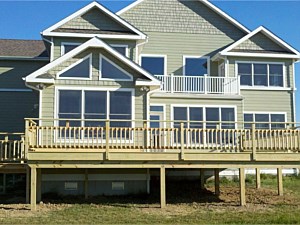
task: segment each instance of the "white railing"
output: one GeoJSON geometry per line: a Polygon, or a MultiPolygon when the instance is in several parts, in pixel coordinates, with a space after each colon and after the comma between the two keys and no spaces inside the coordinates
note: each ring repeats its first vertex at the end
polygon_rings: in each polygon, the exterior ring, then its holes
{"type": "Polygon", "coordinates": [[[207,75],[201,76],[176,76],[172,74],[170,75],[154,75],[162,82],[161,87],[161,91],[165,92],[174,93],[189,93],[210,94],[236,95],[240,93],[239,81],[239,77],[219,77],[205,76],[207,75]]]}

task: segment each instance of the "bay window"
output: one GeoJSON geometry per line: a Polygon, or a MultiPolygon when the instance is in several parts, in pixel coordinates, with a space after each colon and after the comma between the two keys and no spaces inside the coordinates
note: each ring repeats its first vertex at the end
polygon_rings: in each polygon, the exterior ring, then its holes
{"type": "Polygon", "coordinates": [[[240,76],[240,84],[243,86],[252,86],[273,87],[283,87],[284,85],[284,64],[282,63],[263,63],[257,62],[253,63],[239,62],[237,64],[237,75],[240,76]]]}

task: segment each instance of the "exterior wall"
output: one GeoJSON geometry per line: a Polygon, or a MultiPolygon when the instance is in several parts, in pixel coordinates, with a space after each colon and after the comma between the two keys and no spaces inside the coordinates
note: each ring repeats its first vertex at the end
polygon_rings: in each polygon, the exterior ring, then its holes
{"type": "MultiPolygon", "coordinates": [[[[54,60],[60,57],[61,55],[61,46],[62,42],[79,43],[83,43],[89,40],[90,39],[84,38],[77,38],[59,37],[54,37],[53,39],[54,45],[53,52],[54,56],[54,60]]],[[[108,44],[111,45],[111,44],[120,45],[128,45],[128,53],[129,53],[128,57],[132,60],[134,61],[136,57],[135,51],[136,41],[128,40],[119,40],[105,39],[101,39],[104,41],[108,44]]]]}
{"type": "MultiPolygon", "coordinates": [[[[287,112],[287,121],[293,121],[294,119],[293,97],[293,93],[292,89],[278,90],[274,90],[266,88],[264,90],[257,88],[258,89],[249,90],[241,89],[241,94],[244,98],[243,105],[244,103],[244,111],[265,112],[287,112]]],[[[284,63],[285,67],[285,82],[287,88],[293,88],[294,84],[293,72],[293,64],[292,60],[288,59],[259,58],[239,57],[230,57],[229,60],[228,72],[229,76],[236,76],[237,70],[235,63],[236,61],[257,62],[280,62],[284,63]]]]}
{"type": "Polygon", "coordinates": [[[83,29],[94,30],[116,31],[121,31],[128,32],[129,30],[118,23],[111,18],[109,16],[102,12],[98,9],[95,8],[90,10],[86,13],[82,15],[77,17],[70,21],[64,24],[60,27],[59,28],[83,29]]]}
{"type": "Polygon", "coordinates": [[[277,44],[275,43],[263,34],[262,33],[258,33],[249,39],[243,42],[231,51],[238,50],[262,50],[271,51],[284,52],[288,50],[286,50],[277,44]]]}
{"type": "MultiPolygon", "coordinates": [[[[143,48],[141,54],[158,54],[167,56],[167,74],[173,73],[176,75],[183,75],[183,55],[192,56],[212,56],[225,47],[245,35],[243,32],[207,7],[199,1],[189,1],[167,0],[162,3],[158,0],[144,0],[144,1],[120,15],[123,18],[148,35],[149,41],[143,48]]],[[[210,74],[214,76],[218,75],[218,64],[212,61],[210,74]]]]}

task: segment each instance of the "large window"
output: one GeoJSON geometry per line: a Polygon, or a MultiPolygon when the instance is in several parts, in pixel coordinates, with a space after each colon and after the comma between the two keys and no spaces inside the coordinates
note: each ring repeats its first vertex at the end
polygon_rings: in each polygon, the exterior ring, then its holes
{"type": "Polygon", "coordinates": [[[100,71],[100,78],[118,80],[132,80],[132,76],[123,69],[117,65],[107,58],[102,55],[100,55],[100,67],[99,65],[100,71]]]}
{"type": "Polygon", "coordinates": [[[92,60],[92,56],[91,54],[87,56],[66,68],[57,74],[59,78],[70,79],[90,79],[91,77],[92,72],[91,67],[92,60]]]}
{"type": "Polygon", "coordinates": [[[285,123],[284,125],[285,119],[285,114],[281,113],[262,113],[256,112],[258,113],[245,113],[244,116],[244,123],[245,121],[244,128],[247,129],[251,129],[252,127],[252,123],[256,123],[255,126],[256,129],[281,129],[285,128],[285,123]]]}
{"type": "Polygon", "coordinates": [[[143,68],[149,72],[154,75],[165,75],[166,73],[166,67],[165,56],[145,56],[145,55],[141,57],[141,64],[142,68],[143,68]]]}
{"type": "MultiPolygon", "coordinates": [[[[92,119],[96,121],[88,121],[82,122],[78,121],[74,122],[70,121],[70,126],[82,126],[97,127],[104,126],[104,120],[108,119],[116,121],[110,121],[110,126],[115,127],[131,127],[131,121],[123,121],[132,119],[132,91],[117,91],[71,90],[58,90],[58,103],[58,118],[63,119],[92,119]]],[[[60,122],[61,126],[65,125],[65,121],[60,122]]]]}
{"type": "Polygon", "coordinates": [[[206,57],[184,56],[184,60],[183,71],[184,75],[189,76],[201,76],[209,74],[209,57],[206,57]]]}
{"type": "Polygon", "coordinates": [[[280,63],[237,63],[237,73],[240,77],[240,79],[241,85],[246,86],[254,86],[275,87],[283,87],[284,85],[284,65],[280,63]]]}

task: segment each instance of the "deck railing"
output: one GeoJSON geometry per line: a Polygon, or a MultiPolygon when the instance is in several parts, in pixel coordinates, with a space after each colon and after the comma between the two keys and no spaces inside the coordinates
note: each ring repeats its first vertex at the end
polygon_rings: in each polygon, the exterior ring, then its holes
{"type": "Polygon", "coordinates": [[[176,76],[172,74],[170,75],[154,75],[162,82],[161,87],[161,91],[165,92],[174,93],[189,93],[208,94],[212,94],[235,95],[240,94],[239,77],[216,77],[204,75],[205,76],[176,76]]]}
{"type": "Polygon", "coordinates": [[[0,162],[20,162],[24,160],[25,160],[26,156],[25,151],[25,140],[24,133],[12,133],[0,132],[0,162]]]}
{"type": "MultiPolygon", "coordinates": [[[[152,128],[148,127],[149,121],[134,121],[135,127],[110,127],[110,121],[107,120],[104,127],[80,127],[70,126],[68,120],[65,126],[56,126],[58,120],[52,120],[53,125],[49,126],[39,126],[35,123],[28,123],[28,144],[30,149],[97,149],[105,151],[116,150],[128,150],[148,152],[155,152],[196,150],[200,152],[252,152],[254,155],[259,152],[299,152],[300,148],[300,130],[283,128],[276,130],[268,130],[256,129],[254,123],[251,129],[227,129],[217,126],[214,128],[207,128],[200,126],[197,128],[186,128],[187,121],[179,122],[180,126],[172,128],[152,128]]],[[[166,121],[167,124],[174,124],[174,121],[166,121]]],[[[208,122],[202,122],[198,124],[204,124],[208,122]]],[[[242,125],[236,124],[236,128],[242,125]]],[[[222,122],[224,128],[226,123],[222,122]]],[[[234,122],[230,122],[231,127],[234,122]]]]}

